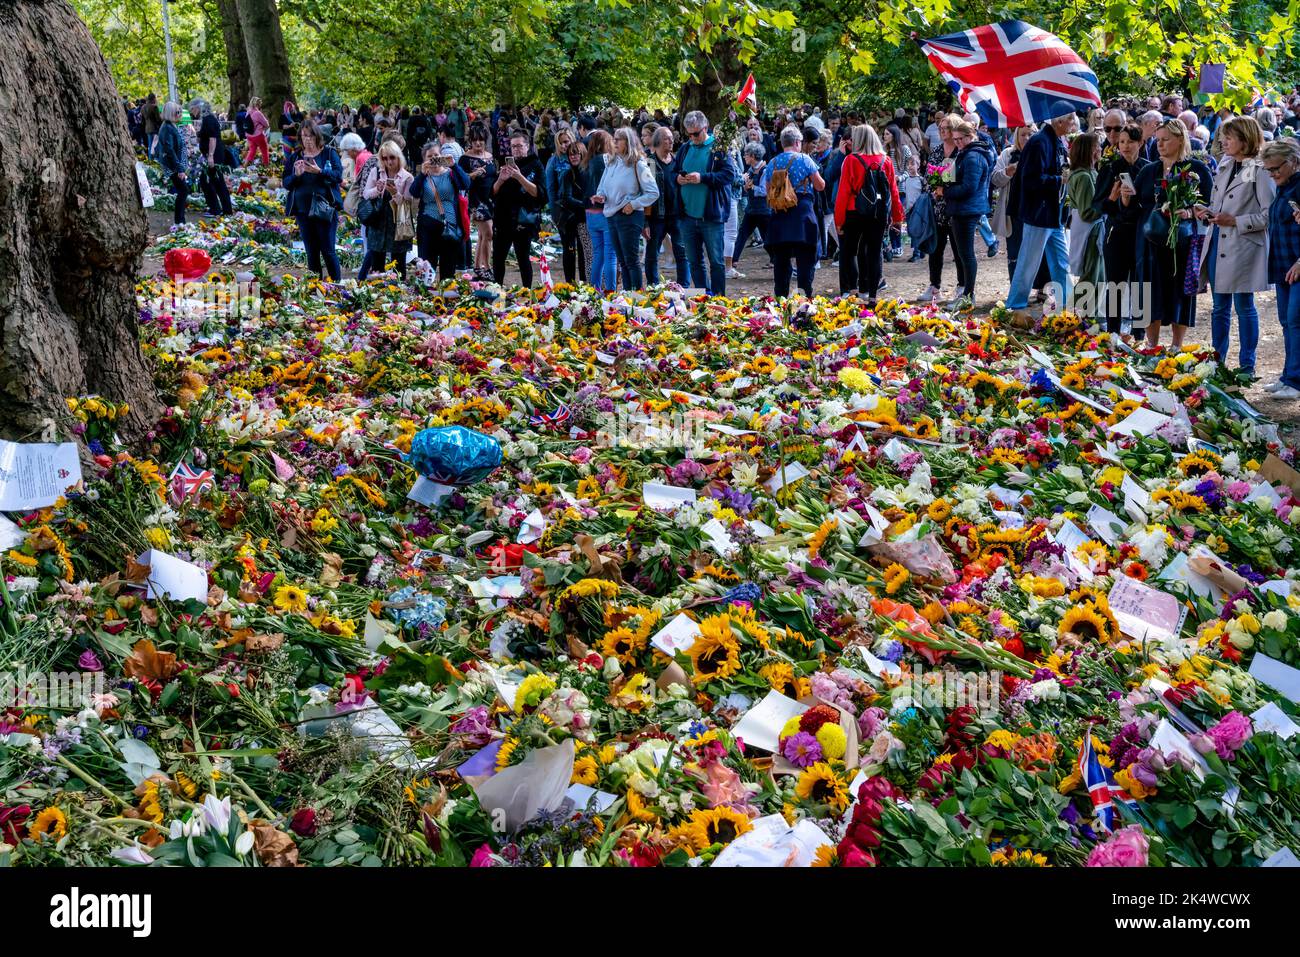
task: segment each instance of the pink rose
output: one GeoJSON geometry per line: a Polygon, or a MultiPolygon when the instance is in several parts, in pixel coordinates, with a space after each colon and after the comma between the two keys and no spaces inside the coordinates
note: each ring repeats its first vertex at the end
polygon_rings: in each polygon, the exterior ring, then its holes
{"type": "Polygon", "coordinates": [[[1087,867],[1147,867],[1149,844],[1141,825],[1131,825],[1117,831],[1105,842],[1094,847],[1087,860],[1087,867]]]}
{"type": "Polygon", "coordinates": [[[1252,736],[1253,730],[1250,718],[1234,710],[1228,714],[1206,732],[1220,758],[1230,761],[1252,736]]]}

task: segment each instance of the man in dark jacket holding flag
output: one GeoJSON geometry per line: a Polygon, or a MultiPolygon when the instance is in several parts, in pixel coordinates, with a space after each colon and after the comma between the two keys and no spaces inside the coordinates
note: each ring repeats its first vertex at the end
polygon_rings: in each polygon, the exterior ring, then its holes
{"type": "Polygon", "coordinates": [[[1064,307],[1071,296],[1067,248],[1061,219],[1063,178],[1062,171],[1065,154],[1064,138],[1075,126],[1078,118],[1069,102],[1056,101],[1050,109],[1049,122],[1027,142],[1021,157],[1018,176],[1021,181],[1019,217],[1023,223],[1023,237],[1006,306],[1013,311],[1026,311],[1034,279],[1045,254],[1052,280],[1060,292],[1059,306],[1064,307]]]}

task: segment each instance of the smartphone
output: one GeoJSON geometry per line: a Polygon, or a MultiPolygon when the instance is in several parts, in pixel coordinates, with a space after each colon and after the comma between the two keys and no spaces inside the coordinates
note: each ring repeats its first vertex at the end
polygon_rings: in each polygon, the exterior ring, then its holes
{"type": "Polygon", "coordinates": [[[1294,212],[1300,212],[1300,204],[1293,200],[1288,202],[1294,212]]]}
{"type": "Polygon", "coordinates": [[[1127,171],[1120,174],[1120,181],[1123,186],[1129,189],[1134,189],[1134,185],[1131,176],[1127,171]]]}

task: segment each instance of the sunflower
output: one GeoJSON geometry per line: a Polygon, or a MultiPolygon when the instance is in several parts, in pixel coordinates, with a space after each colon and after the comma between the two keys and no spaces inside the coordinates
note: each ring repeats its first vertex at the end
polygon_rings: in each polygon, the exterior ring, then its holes
{"type": "Polygon", "coordinates": [[[792,691],[797,693],[798,685],[792,664],[786,662],[774,662],[761,667],[758,672],[760,677],[767,681],[771,689],[785,695],[790,696],[792,691]]]}
{"type": "Polygon", "coordinates": [[[614,657],[623,665],[632,667],[636,663],[639,653],[644,650],[648,642],[647,637],[634,632],[626,627],[618,627],[606,633],[600,644],[600,651],[604,657],[614,657]]]}
{"type": "Polygon", "coordinates": [[[626,800],[627,812],[632,819],[646,823],[657,821],[659,816],[646,802],[643,796],[633,788],[627,791],[626,800]]]}
{"type": "Polygon", "coordinates": [[[740,670],[739,643],[731,628],[731,617],[725,613],[707,618],[700,622],[700,634],[689,650],[694,673],[693,680],[697,685],[716,679],[727,678],[740,670]]]}
{"type": "Polygon", "coordinates": [[[808,800],[831,807],[838,811],[843,811],[851,802],[846,780],[845,782],[827,762],[819,762],[802,771],[796,784],[796,795],[803,800],[808,800]]]}
{"type": "Polygon", "coordinates": [[[1057,631],[1061,636],[1072,633],[1085,641],[1108,642],[1118,637],[1118,626],[1108,608],[1104,608],[1096,603],[1083,603],[1070,608],[1063,617],[1057,631]]]}
{"type": "Polygon", "coordinates": [[[39,842],[47,835],[57,841],[67,834],[67,821],[63,812],[56,807],[51,806],[46,808],[39,813],[29,828],[28,837],[33,840],[39,842]]]}
{"type": "Polygon", "coordinates": [[[510,765],[512,755],[517,748],[519,743],[518,739],[512,736],[508,736],[503,741],[497,753],[496,762],[496,769],[499,771],[504,769],[510,765]]]}
{"type": "Polygon", "coordinates": [[[686,832],[689,836],[697,854],[716,844],[726,845],[753,828],[748,817],[741,812],[729,807],[724,806],[708,810],[698,809],[693,812],[686,826],[686,832]]]}
{"type": "Polygon", "coordinates": [[[810,867],[832,867],[838,865],[838,852],[837,845],[833,844],[822,844],[816,851],[810,867]]]}
{"type": "Polygon", "coordinates": [[[895,595],[907,582],[911,576],[909,570],[899,563],[893,562],[884,570],[884,580],[886,588],[886,594],[890,596],[895,595]]]}
{"type": "Polygon", "coordinates": [[[571,783],[593,786],[598,782],[598,764],[596,758],[589,754],[585,754],[575,759],[571,783]]]}
{"type": "Polygon", "coordinates": [[[302,589],[292,585],[283,585],[277,590],[274,600],[274,606],[282,612],[296,612],[301,613],[307,609],[307,593],[302,589]]]}
{"type": "Polygon", "coordinates": [[[823,522],[818,528],[808,539],[808,553],[810,558],[816,558],[829,535],[839,524],[838,519],[830,518],[823,522]]]}
{"type": "Polygon", "coordinates": [[[938,498],[933,501],[927,508],[927,514],[930,519],[937,522],[943,522],[947,520],[951,514],[952,510],[952,506],[946,499],[938,498]]]}

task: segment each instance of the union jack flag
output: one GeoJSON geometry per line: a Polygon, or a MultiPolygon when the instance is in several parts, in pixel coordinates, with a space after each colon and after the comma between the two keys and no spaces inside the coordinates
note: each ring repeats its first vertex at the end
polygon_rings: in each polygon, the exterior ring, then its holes
{"type": "Polygon", "coordinates": [[[1093,750],[1090,731],[1085,730],[1078,760],[1078,768],[1089,793],[1098,827],[1109,833],[1114,829],[1115,819],[1114,801],[1119,801],[1131,807],[1137,806],[1135,800],[1116,783],[1110,770],[1102,765],[1093,750]]]}
{"type": "Polygon", "coordinates": [[[561,400],[554,412],[531,415],[529,419],[530,425],[535,428],[557,428],[568,422],[572,414],[570,407],[561,400]]]}
{"type": "Polygon", "coordinates": [[[169,481],[174,501],[178,503],[195,496],[205,488],[211,488],[215,486],[213,473],[209,470],[197,471],[185,462],[179,462],[169,476],[169,481]]]}
{"type": "Polygon", "coordinates": [[[1021,21],[1010,20],[919,42],[924,53],[968,112],[975,112],[988,127],[1018,127],[1050,119],[1051,107],[1058,101],[1068,102],[1078,113],[1101,104],[1098,82],[1088,63],[1055,35],[1021,21]]]}

